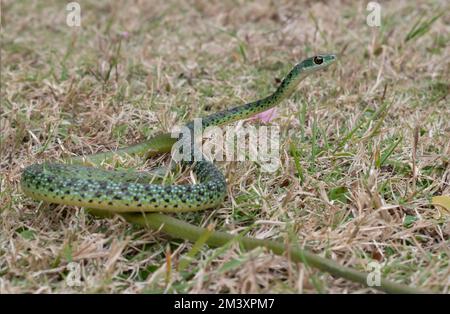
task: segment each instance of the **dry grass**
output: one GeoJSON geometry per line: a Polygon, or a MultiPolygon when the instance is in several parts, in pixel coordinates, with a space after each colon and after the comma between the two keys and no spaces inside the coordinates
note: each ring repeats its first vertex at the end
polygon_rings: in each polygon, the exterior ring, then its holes
{"type": "Polygon", "coordinates": [[[276,122],[282,129],[282,167],[274,174],[263,173],[253,162],[222,163],[229,185],[229,197],[221,209],[188,215],[186,219],[205,226],[215,221],[217,229],[238,232],[250,226],[250,235],[263,238],[286,238],[355,269],[365,270],[370,260],[381,262],[383,277],[442,293],[449,293],[450,218],[429,204],[432,196],[450,194],[449,25],[449,14],[440,16],[427,30],[405,42],[407,35],[421,15],[427,20],[450,9],[447,1],[412,2],[404,1],[382,2],[382,29],[367,27],[365,6],[349,1],[318,2],[258,1],[190,1],[184,4],[173,1],[135,1],[133,5],[125,1],[110,2],[81,1],[82,25],[78,30],[65,24],[65,2],[3,1],[1,38],[0,181],[0,293],[31,292],[255,292],[306,292],[359,293],[374,291],[259,250],[243,254],[238,247],[211,249],[205,246],[182,273],[175,268],[193,244],[168,239],[165,235],[133,227],[119,218],[96,220],[82,209],[40,204],[22,195],[17,185],[23,167],[39,161],[108,150],[139,141],[183,121],[257,98],[270,92],[294,62],[318,52],[338,52],[341,61],[330,70],[306,79],[297,94],[285,103],[276,122]],[[82,286],[69,288],[65,281],[70,260],[82,264],[82,286]],[[168,273],[166,260],[170,253],[172,265],[168,273]]]}

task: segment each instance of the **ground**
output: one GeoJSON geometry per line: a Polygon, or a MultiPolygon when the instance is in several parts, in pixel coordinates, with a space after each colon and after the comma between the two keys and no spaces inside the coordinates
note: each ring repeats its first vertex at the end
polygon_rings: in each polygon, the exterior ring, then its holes
{"type": "MultiPolygon", "coordinates": [[[[268,124],[280,126],[280,168],[272,174],[262,171],[258,162],[218,162],[228,181],[228,197],[219,209],[176,216],[202,226],[214,224],[215,229],[237,233],[246,230],[253,237],[296,241],[299,245],[339,263],[363,271],[369,271],[369,262],[378,261],[383,277],[404,284],[448,294],[450,286],[450,213],[430,204],[433,196],[450,194],[449,22],[448,1],[394,1],[381,3],[381,27],[368,26],[366,3],[347,1],[185,1],[80,1],[81,26],[69,27],[65,1],[2,1],[1,16],[0,198],[0,293],[120,292],[259,293],[360,293],[377,291],[333,276],[260,249],[244,253],[237,245],[216,249],[204,247],[181,270],[176,266],[188,255],[192,244],[129,224],[119,217],[97,220],[83,209],[39,203],[23,195],[19,187],[21,171],[33,163],[109,150],[136,143],[191,119],[263,97],[271,91],[296,62],[320,52],[336,52],[340,60],[328,70],[312,75],[302,82],[297,92],[278,109],[278,116],[268,124]],[[81,282],[69,283],[77,266],[81,272],[81,282]]],[[[145,169],[140,159],[116,160],[115,167],[145,169]]],[[[177,182],[189,180],[189,173],[172,177],[177,182]]],[[[168,157],[157,160],[166,164],[168,157]]]]}

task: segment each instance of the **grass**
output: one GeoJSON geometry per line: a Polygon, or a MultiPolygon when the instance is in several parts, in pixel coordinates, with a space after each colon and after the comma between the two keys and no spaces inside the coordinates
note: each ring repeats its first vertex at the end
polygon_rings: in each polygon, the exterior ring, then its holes
{"type": "MultiPolygon", "coordinates": [[[[450,194],[449,49],[449,17],[438,13],[450,9],[445,1],[422,1],[418,4],[405,1],[382,3],[382,27],[373,29],[365,24],[366,13],[363,4],[292,2],[197,2],[178,4],[167,1],[142,2],[138,8],[122,2],[79,1],[82,13],[81,28],[67,27],[65,5],[60,2],[34,2],[2,1],[0,139],[0,293],[99,292],[186,292],[362,293],[374,290],[326,274],[259,249],[244,253],[236,243],[215,249],[202,245],[204,239],[191,244],[130,225],[119,217],[95,219],[83,209],[37,203],[21,194],[18,184],[23,167],[39,161],[109,150],[134,143],[191,119],[269,94],[294,63],[317,52],[338,52],[339,64],[302,82],[298,92],[279,108],[279,117],[272,122],[281,128],[281,167],[273,174],[264,173],[257,164],[249,161],[219,163],[229,183],[229,197],[220,209],[177,216],[194,224],[237,233],[248,232],[251,236],[293,242],[354,269],[366,271],[370,261],[379,261],[385,278],[441,293],[449,293],[450,218],[429,204],[432,196],[450,194]],[[68,264],[73,261],[82,265],[82,286],[67,286],[68,264]]],[[[115,160],[115,167],[142,169],[141,159],[115,160]]],[[[187,173],[168,178],[174,182],[186,182],[187,173]]]]}

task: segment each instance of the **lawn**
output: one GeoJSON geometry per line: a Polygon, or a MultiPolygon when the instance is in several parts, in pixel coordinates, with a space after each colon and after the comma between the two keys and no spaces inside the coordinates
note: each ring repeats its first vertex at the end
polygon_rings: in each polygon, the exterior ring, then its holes
{"type": "MultiPolygon", "coordinates": [[[[280,131],[280,166],[273,174],[263,171],[259,163],[251,160],[217,162],[228,183],[228,197],[220,207],[207,211],[172,215],[196,225],[237,234],[292,243],[341,264],[368,273],[373,261],[379,264],[382,277],[402,284],[441,293],[450,292],[450,212],[431,204],[433,196],[450,195],[450,45],[450,7],[447,1],[394,1],[381,3],[381,26],[368,26],[366,4],[348,1],[183,1],[80,1],[81,26],[68,26],[65,1],[5,1],[1,3],[0,197],[0,293],[41,293],[82,292],[119,293],[365,293],[377,290],[326,273],[260,248],[245,252],[236,242],[220,248],[196,247],[191,243],[128,223],[120,216],[98,219],[82,208],[40,203],[22,194],[19,185],[22,170],[33,163],[114,150],[149,138],[196,118],[267,96],[296,63],[318,53],[337,53],[338,61],[328,69],[306,77],[292,97],[277,108],[278,115],[270,122],[245,121],[237,125],[278,126],[280,131]],[[68,284],[74,266],[81,272],[80,283],[68,284]]],[[[138,157],[118,158],[106,167],[142,169],[170,163],[170,155],[146,161],[138,157]]],[[[192,180],[188,170],[166,178],[169,182],[184,183],[192,180]]]]}

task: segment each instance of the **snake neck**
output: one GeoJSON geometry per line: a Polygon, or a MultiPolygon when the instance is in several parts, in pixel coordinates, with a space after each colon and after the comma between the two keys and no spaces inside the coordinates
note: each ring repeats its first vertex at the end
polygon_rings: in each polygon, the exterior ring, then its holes
{"type": "Polygon", "coordinates": [[[254,115],[268,110],[276,106],[293,93],[300,82],[307,75],[297,65],[287,74],[274,93],[264,98],[239,106],[212,114],[208,116],[190,122],[186,124],[187,130],[181,132],[178,140],[183,141],[183,149],[189,149],[189,151],[184,159],[184,164],[191,164],[195,161],[204,160],[204,157],[196,144],[195,134],[201,134],[207,127],[220,126],[240,120],[248,118],[254,115]]]}
{"type": "Polygon", "coordinates": [[[267,110],[279,104],[285,99],[289,98],[297,88],[300,82],[307,76],[306,72],[297,66],[295,66],[286,76],[280,84],[275,92],[269,96],[270,100],[274,105],[269,107],[263,111],[267,110]]]}
{"type": "MultiPolygon", "coordinates": [[[[306,77],[306,73],[296,65],[286,76],[280,84],[274,93],[264,98],[239,106],[212,114],[201,119],[201,123],[200,125],[202,130],[211,126],[220,126],[240,120],[248,118],[254,115],[268,110],[278,105],[285,99],[292,95],[292,94],[296,89],[301,80],[302,80],[306,77]]],[[[185,125],[191,130],[194,130],[194,120],[185,125]]]]}

